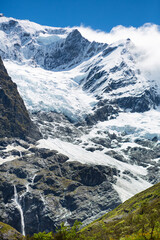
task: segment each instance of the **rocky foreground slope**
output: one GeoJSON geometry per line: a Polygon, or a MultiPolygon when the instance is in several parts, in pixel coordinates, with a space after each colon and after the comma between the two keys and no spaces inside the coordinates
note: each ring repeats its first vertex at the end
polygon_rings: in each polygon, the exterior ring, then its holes
{"type": "Polygon", "coordinates": [[[0,166],[0,196],[1,200],[0,213],[0,220],[9,224],[24,234],[33,234],[34,232],[55,230],[58,225],[62,222],[72,225],[76,219],[80,220],[87,223],[87,219],[95,219],[107,210],[108,211],[116,207],[121,201],[117,193],[113,188],[112,183],[116,183],[116,176],[119,174],[115,168],[107,167],[99,165],[96,166],[92,165],[81,164],[77,162],[67,162],[68,157],[54,150],[50,151],[46,149],[38,148],[31,144],[18,140],[8,140],[8,142],[4,140],[0,142],[2,148],[4,149],[1,155],[5,158],[8,155],[13,155],[16,160],[9,162],[7,162],[0,166]],[[10,151],[6,151],[7,144],[10,144],[10,151]]]}
{"type": "MultiPolygon", "coordinates": [[[[87,239],[85,240],[97,239],[101,240],[118,239],[130,240],[137,239],[143,239],[141,240],[150,239],[160,239],[160,233],[159,231],[160,227],[159,223],[160,213],[159,207],[160,203],[160,189],[159,191],[160,184],[157,184],[152,187],[136,195],[128,200],[124,203],[120,205],[116,208],[90,224],[79,231],[79,229],[74,227],[71,228],[62,226],[61,230],[59,230],[56,234],[52,232],[48,234],[44,232],[40,232],[37,236],[35,233],[33,237],[27,237],[27,239],[44,239],[59,239],[80,240],[87,239]]],[[[1,239],[5,240],[9,240],[11,239],[15,240],[24,239],[21,234],[20,234],[14,229],[8,225],[0,222],[0,233],[1,239]]]]}
{"type": "Polygon", "coordinates": [[[0,239],[3,240],[21,240],[23,239],[23,235],[22,235],[15,229],[8,225],[1,222],[0,223],[0,239]]]}

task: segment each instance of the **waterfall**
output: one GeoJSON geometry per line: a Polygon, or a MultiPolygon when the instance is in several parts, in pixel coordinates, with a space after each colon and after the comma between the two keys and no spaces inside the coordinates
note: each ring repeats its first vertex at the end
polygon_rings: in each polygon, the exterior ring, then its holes
{"type": "Polygon", "coordinates": [[[22,156],[22,152],[20,151],[19,150],[20,156],[20,158],[24,157],[22,156]]]}
{"type": "Polygon", "coordinates": [[[22,193],[19,197],[18,199],[18,196],[16,187],[14,184],[14,202],[16,206],[19,211],[21,219],[21,232],[25,237],[25,227],[24,216],[22,207],[20,203],[20,201],[21,203],[27,193],[30,192],[30,188],[28,188],[34,184],[34,180],[36,176],[36,174],[34,174],[32,178],[31,177],[30,182],[27,182],[26,186],[25,184],[26,190],[26,191],[22,193]]]}
{"type": "Polygon", "coordinates": [[[33,185],[34,183],[35,178],[37,174],[34,174],[34,175],[31,180],[31,184],[29,185],[33,185]]]}
{"type": "Polygon", "coordinates": [[[25,235],[25,228],[24,217],[22,207],[20,203],[19,203],[17,191],[15,184],[14,187],[14,201],[18,210],[19,210],[20,215],[21,219],[21,231],[22,235],[26,236],[25,235]]]}
{"type": "Polygon", "coordinates": [[[36,174],[34,174],[30,181],[31,182],[29,182],[25,185],[26,189],[26,191],[24,195],[28,192],[30,192],[29,186],[32,186],[34,184],[34,180],[36,176],[36,174]]]}

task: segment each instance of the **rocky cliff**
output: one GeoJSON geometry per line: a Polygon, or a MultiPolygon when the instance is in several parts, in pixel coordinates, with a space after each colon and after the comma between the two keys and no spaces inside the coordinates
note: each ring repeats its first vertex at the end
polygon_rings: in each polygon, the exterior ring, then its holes
{"type": "Polygon", "coordinates": [[[25,138],[28,136],[36,138],[40,137],[40,135],[36,129],[37,129],[33,124],[30,118],[27,110],[21,97],[18,92],[16,84],[12,81],[8,74],[6,69],[3,64],[3,63],[0,57],[0,137],[14,137],[25,138]]]}
{"type": "Polygon", "coordinates": [[[15,161],[7,162],[0,166],[0,197],[1,201],[0,208],[0,220],[12,226],[24,235],[25,234],[32,234],[41,231],[54,231],[59,226],[61,222],[72,225],[76,219],[86,223],[117,206],[121,201],[117,193],[111,184],[116,183],[116,177],[119,173],[115,168],[83,164],[76,162],[67,162],[68,157],[54,150],[50,151],[46,149],[38,148],[23,141],[10,140],[1,142],[1,149],[3,145],[3,155],[4,159],[7,158],[7,154],[13,157],[15,161]],[[9,152],[5,152],[7,144],[12,145],[12,150],[9,152]],[[21,149],[21,151],[15,150],[17,149],[21,149]]]}

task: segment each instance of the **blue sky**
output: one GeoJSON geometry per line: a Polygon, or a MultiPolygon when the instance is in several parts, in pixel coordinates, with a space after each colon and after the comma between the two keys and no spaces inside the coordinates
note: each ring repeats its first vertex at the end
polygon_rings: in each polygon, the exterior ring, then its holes
{"type": "Polygon", "coordinates": [[[105,31],[109,31],[115,26],[119,25],[139,27],[145,23],[151,22],[160,25],[160,0],[26,0],[1,0],[0,6],[0,10],[4,15],[8,17],[12,17],[20,19],[28,19],[38,23],[44,25],[59,27],[74,26],[78,26],[82,24],[85,26],[89,26],[95,29],[99,29],[105,31]]]}

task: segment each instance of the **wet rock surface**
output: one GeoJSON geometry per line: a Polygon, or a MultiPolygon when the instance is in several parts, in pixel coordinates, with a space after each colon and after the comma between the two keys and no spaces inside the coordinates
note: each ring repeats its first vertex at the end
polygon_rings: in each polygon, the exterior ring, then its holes
{"type": "Polygon", "coordinates": [[[156,94],[158,93],[157,92],[155,88],[150,88],[150,89],[143,91],[145,92],[138,96],[130,96],[118,99],[113,100],[113,104],[114,103],[118,104],[118,106],[124,109],[131,109],[132,112],[143,112],[147,111],[152,108],[154,108],[160,104],[160,96],[156,94]]]}
{"type": "Polygon", "coordinates": [[[116,117],[117,116],[118,116],[119,109],[118,108],[116,105],[108,104],[107,101],[100,101],[97,105],[96,109],[95,109],[93,114],[89,114],[85,119],[87,125],[93,125],[97,123],[98,121],[102,121],[102,122],[116,117]]]}

